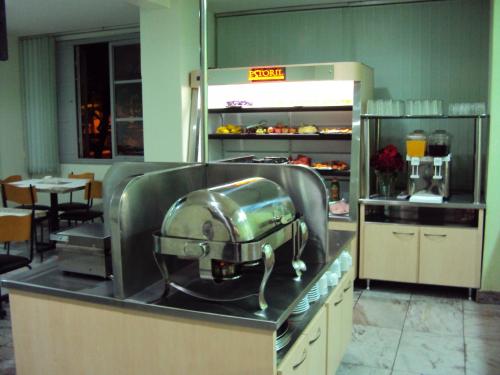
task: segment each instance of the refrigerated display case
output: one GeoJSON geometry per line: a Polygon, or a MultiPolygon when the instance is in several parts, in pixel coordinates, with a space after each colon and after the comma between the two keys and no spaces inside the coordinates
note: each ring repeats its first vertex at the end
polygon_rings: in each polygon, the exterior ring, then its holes
{"type": "MultiPolygon", "coordinates": [[[[209,69],[207,96],[208,120],[207,129],[199,129],[193,123],[190,148],[206,148],[205,153],[209,161],[232,160],[251,155],[255,161],[264,162],[267,157],[280,157],[291,160],[297,164],[302,164],[301,160],[309,160],[309,164],[329,182],[333,177],[339,181],[341,198],[352,203],[349,213],[342,216],[348,220],[357,220],[357,203],[359,196],[360,115],[365,108],[367,100],[373,98],[373,69],[357,61],[308,65],[295,65],[217,69],[209,69]]],[[[196,76],[192,81],[193,86],[197,85],[196,76]]],[[[244,160],[251,161],[251,157],[244,160]]]]}

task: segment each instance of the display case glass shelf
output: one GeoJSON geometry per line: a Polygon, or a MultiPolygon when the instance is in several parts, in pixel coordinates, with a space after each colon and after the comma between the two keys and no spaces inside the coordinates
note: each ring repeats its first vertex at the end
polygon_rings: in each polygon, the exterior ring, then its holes
{"type": "Polygon", "coordinates": [[[407,115],[401,116],[383,115],[365,114],[360,117],[367,119],[464,119],[485,118],[489,118],[489,114],[473,115],[407,115]]]}
{"type": "Polygon", "coordinates": [[[352,136],[351,134],[285,134],[249,134],[239,133],[237,134],[209,134],[208,137],[210,139],[236,139],[243,140],[247,139],[250,140],[262,139],[271,140],[275,139],[286,140],[351,140],[352,136]]]}
{"type": "Polygon", "coordinates": [[[477,203],[473,202],[473,194],[453,194],[450,198],[442,203],[425,203],[411,202],[407,199],[404,200],[393,197],[386,198],[381,196],[372,196],[369,198],[364,198],[360,199],[360,203],[367,205],[390,206],[407,206],[422,207],[460,209],[482,209],[486,207],[486,205],[483,200],[477,203]]]}
{"type": "Polygon", "coordinates": [[[352,111],[352,106],[310,106],[306,107],[300,106],[293,107],[277,107],[267,108],[263,107],[259,108],[239,107],[215,108],[208,109],[208,113],[214,114],[221,113],[249,113],[272,112],[302,112],[325,111],[352,111]]]}

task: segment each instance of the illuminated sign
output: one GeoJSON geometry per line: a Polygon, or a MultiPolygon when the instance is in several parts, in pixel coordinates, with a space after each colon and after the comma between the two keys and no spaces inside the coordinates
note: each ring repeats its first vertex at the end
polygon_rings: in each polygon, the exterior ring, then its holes
{"type": "Polygon", "coordinates": [[[286,67],[261,67],[259,68],[251,68],[248,73],[248,80],[252,82],[267,81],[279,81],[286,80],[286,67]]]}

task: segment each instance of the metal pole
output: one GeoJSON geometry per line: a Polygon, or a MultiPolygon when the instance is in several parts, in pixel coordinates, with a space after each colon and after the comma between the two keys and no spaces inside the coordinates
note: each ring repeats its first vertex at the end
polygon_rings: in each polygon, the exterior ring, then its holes
{"type": "Polygon", "coordinates": [[[376,152],[380,149],[381,131],[381,122],[380,118],[377,118],[375,121],[375,152],[376,152]]]}
{"type": "Polygon", "coordinates": [[[366,117],[363,121],[363,127],[364,149],[364,154],[365,158],[364,162],[365,176],[365,189],[364,194],[366,199],[370,199],[370,119],[366,117]]]}
{"type": "Polygon", "coordinates": [[[200,97],[201,101],[200,110],[200,129],[199,136],[201,141],[200,144],[200,149],[197,156],[198,162],[204,162],[208,161],[208,151],[207,144],[208,140],[207,135],[208,118],[207,107],[207,4],[206,0],[200,0],[199,4],[200,10],[200,97]]]}
{"type": "Polygon", "coordinates": [[[477,204],[481,202],[481,188],[482,166],[482,119],[479,115],[475,120],[475,156],[474,179],[474,193],[473,202],[477,204]]]}

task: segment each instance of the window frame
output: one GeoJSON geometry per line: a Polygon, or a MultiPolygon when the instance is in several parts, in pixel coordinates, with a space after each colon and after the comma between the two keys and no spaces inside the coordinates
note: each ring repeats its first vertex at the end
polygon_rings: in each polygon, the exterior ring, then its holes
{"type": "MultiPolygon", "coordinates": [[[[143,111],[141,117],[118,118],[116,115],[115,96],[115,90],[116,84],[139,83],[141,84],[141,91],[142,89],[142,72],[140,79],[128,80],[115,80],[115,69],[113,48],[117,46],[122,46],[136,44],[140,45],[140,41],[136,39],[131,39],[127,40],[108,42],[108,49],[110,66],[109,70],[110,86],[110,103],[112,140],[112,160],[116,159],[123,160],[137,160],[137,158],[144,159],[144,155],[119,155],[118,153],[116,137],[117,132],[116,129],[116,123],[119,121],[140,121],[144,127],[143,111]]],[[[141,96],[141,105],[143,109],[142,96],[141,96]]],[[[143,145],[143,153],[144,151],[144,143],[143,145]]]]}
{"type": "MultiPolygon", "coordinates": [[[[112,158],[106,159],[101,159],[80,157],[81,137],[81,117],[78,109],[80,104],[80,89],[78,80],[77,67],[75,63],[76,51],[76,46],[95,43],[112,43],[119,42],[138,43],[140,46],[140,35],[138,31],[129,30],[126,33],[92,37],[73,38],[66,40],[62,38],[56,41],[57,69],[58,106],[61,104],[66,107],[62,112],[58,107],[58,127],[60,164],[84,164],[109,165],[118,162],[130,161],[139,162],[144,161],[144,156],[138,156],[112,155],[112,158]],[[60,63],[69,64],[71,60],[72,65],[71,76],[60,74],[60,63]],[[60,97],[59,87],[72,85],[73,89],[64,97],[60,97]],[[59,49],[69,48],[64,57],[60,57],[59,49]],[[63,148],[63,143],[67,144],[63,148]]],[[[112,134],[112,147],[115,147],[116,143],[112,134]]],[[[112,131],[114,132],[114,124],[112,124],[112,131]]],[[[110,115],[114,118],[114,112],[110,115]]]]}

